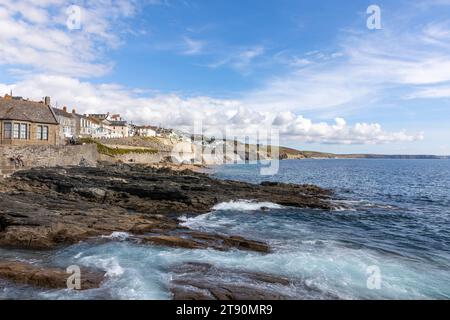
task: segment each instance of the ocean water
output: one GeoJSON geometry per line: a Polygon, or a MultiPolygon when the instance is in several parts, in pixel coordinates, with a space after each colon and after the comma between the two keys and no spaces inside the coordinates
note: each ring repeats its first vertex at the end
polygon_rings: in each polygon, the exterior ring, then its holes
{"type": "Polygon", "coordinates": [[[108,272],[101,288],[82,292],[63,290],[41,290],[0,281],[0,298],[69,299],[170,299],[169,285],[172,275],[169,267],[185,262],[206,262],[222,267],[275,274],[290,278],[294,282],[293,286],[274,288],[284,294],[296,299],[326,299],[332,297],[342,299],[450,299],[450,160],[327,160],[281,161],[279,173],[272,177],[261,177],[258,165],[233,165],[216,168],[216,178],[239,180],[256,183],[268,180],[304,184],[315,184],[333,190],[337,209],[332,211],[290,208],[267,202],[244,201],[240,199],[227,203],[218,204],[210,213],[196,217],[187,215],[179,218],[184,225],[192,229],[239,235],[268,242],[274,251],[267,255],[241,251],[218,252],[213,250],[188,250],[136,245],[126,241],[127,234],[114,233],[108,243],[102,240],[79,244],[57,251],[42,253],[20,251],[0,250],[0,258],[19,259],[42,265],[79,265],[102,268],[108,272]]]}

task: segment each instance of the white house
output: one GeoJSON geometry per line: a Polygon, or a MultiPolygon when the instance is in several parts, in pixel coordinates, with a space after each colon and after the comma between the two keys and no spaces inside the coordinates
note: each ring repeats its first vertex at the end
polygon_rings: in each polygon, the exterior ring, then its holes
{"type": "Polygon", "coordinates": [[[151,126],[136,126],[135,129],[135,134],[136,136],[147,137],[156,137],[157,135],[156,128],[151,126]]]}
{"type": "Polygon", "coordinates": [[[112,134],[111,134],[113,138],[125,138],[130,136],[130,128],[126,121],[118,120],[120,121],[110,121],[110,127],[112,130],[112,134]]]}

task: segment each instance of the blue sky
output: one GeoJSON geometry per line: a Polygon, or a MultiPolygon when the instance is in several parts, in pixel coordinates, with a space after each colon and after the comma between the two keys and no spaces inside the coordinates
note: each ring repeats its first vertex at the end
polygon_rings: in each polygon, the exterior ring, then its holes
{"type": "Polygon", "coordinates": [[[197,121],[202,121],[208,132],[226,127],[240,135],[250,135],[262,128],[273,127],[280,131],[281,144],[299,148],[345,153],[352,152],[383,153],[450,154],[450,0],[408,1],[363,1],[225,0],[152,0],[134,1],[112,0],[90,1],[38,0],[0,0],[0,93],[13,89],[15,94],[37,99],[50,94],[53,102],[75,108],[80,112],[119,112],[135,123],[160,124],[187,130],[197,121]],[[382,30],[369,30],[366,25],[368,5],[377,4],[381,10],[382,30]],[[66,25],[68,8],[74,4],[80,7],[82,28],[70,31],[66,25]]]}

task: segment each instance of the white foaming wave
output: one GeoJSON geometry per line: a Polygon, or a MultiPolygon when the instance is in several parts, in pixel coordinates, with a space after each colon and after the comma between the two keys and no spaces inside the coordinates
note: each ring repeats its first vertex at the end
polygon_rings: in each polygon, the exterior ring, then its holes
{"type": "Polygon", "coordinates": [[[357,211],[358,208],[367,208],[388,209],[394,209],[395,207],[386,204],[376,203],[372,202],[368,200],[360,199],[362,200],[334,200],[331,202],[337,206],[332,210],[335,211],[339,211],[337,212],[346,211],[357,211]]]}
{"type": "Polygon", "coordinates": [[[117,277],[121,276],[124,272],[124,270],[120,265],[116,257],[101,258],[96,256],[90,256],[81,259],[82,263],[86,265],[96,267],[106,271],[105,277],[117,277]]]}
{"type": "Polygon", "coordinates": [[[130,236],[130,234],[126,232],[113,232],[111,235],[107,236],[102,236],[102,238],[105,238],[115,240],[123,241],[127,240],[130,236]]]}
{"type": "Polygon", "coordinates": [[[334,207],[333,210],[333,211],[340,212],[347,211],[356,212],[357,210],[353,208],[344,207],[340,206],[336,206],[338,207],[334,207]]]}
{"type": "Polygon", "coordinates": [[[242,200],[238,201],[233,201],[220,203],[213,207],[213,210],[220,211],[255,211],[267,209],[283,209],[284,207],[280,205],[270,202],[258,202],[246,200],[242,200]]]}
{"type": "Polygon", "coordinates": [[[322,246],[328,243],[328,241],[322,240],[303,240],[299,242],[303,243],[301,244],[310,245],[320,245],[322,246]]]}
{"type": "Polygon", "coordinates": [[[229,216],[216,215],[216,212],[221,211],[233,211],[246,212],[284,209],[286,207],[270,202],[259,202],[247,200],[241,200],[237,201],[233,201],[220,203],[212,208],[213,211],[205,214],[193,217],[182,216],[177,219],[182,223],[179,225],[192,229],[226,229],[235,226],[240,223],[233,216],[227,217],[229,216]]]}
{"type": "Polygon", "coordinates": [[[181,226],[193,229],[196,229],[205,225],[208,225],[208,218],[213,215],[213,211],[205,214],[190,218],[188,218],[185,216],[180,217],[177,219],[181,222],[180,224],[181,226]]]}

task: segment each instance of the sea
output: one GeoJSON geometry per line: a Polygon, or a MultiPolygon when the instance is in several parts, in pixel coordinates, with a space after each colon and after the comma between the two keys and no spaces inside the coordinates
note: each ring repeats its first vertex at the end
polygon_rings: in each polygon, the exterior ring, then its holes
{"type": "Polygon", "coordinates": [[[0,249],[0,259],[27,261],[34,264],[67,267],[73,265],[105,269],[107,273],[101,288],[78,292],[71,290],[44,290],[0,280],[0,299],[170,299],[171,267],[186,262],[203,262],[222,268],[272,274],[291,279],[292,285],[269,288],[293,299],[450,299],[450,160],[327,159],[281,160],[278,172],[275,176],[261,176],[261,165],[239,164],[216,167],[213,174],[217,179],[229,179],[255,183],[270,181],[300,184],[314,184],[333,191],[334,210],[309,209],[285,207],[273,203],[239,199],[219,204],[206,214],[197,216],[187,214],[179,218],[183,225],[192,229],[241,236],[269,243],[273,251],[267,254],[235,250],[224,252],[209,250],[187,250],[136,244],[127,241],[127,233],[112,233],[107,241],[87,241],[56,251],[32,252],[0,249]]]}

